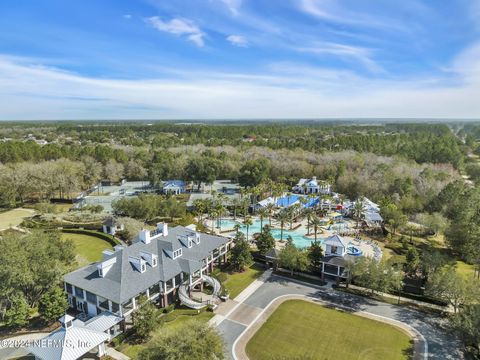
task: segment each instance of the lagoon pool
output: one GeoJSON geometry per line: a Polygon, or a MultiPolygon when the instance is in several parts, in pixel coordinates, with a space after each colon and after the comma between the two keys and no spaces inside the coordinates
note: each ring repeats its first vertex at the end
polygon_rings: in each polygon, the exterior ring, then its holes
{"type": "MultiPolygon", "coordinates": [[[[314,239],[311,239],[304,236],[304,231],[295,230],[289,231],[291,230],[283,229],[283,240],[286,240],[289,235],[292,237],[294,243],[297,247],[304,248],[309,246],[314,239]]],[[[233,229],[236,224],[240,224],[240,231],[246,234],[246,226],[241,222],[228,219],[221,219],[220,222],[220,227],[222,231],[233,229]]],[[[260,220],[254,220],[252,225],[249,228],[249,237],[253,234],[261,231],[260,220]]],[[[271,233],[273,237],[277,240],[281,239],[281,229],[271,229],[271,233]]],[[[268,224],[268,219],[263,221],[263,226],[268,224]]],[[[317,236],[317,240],[321,243],[323,239],[317,236]]]]}

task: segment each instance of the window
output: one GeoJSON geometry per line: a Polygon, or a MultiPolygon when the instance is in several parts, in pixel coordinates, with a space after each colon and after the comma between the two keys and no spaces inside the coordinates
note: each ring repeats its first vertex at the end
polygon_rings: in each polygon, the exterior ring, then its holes
{"type": "Polygon", "coordinates": [[[176,258],[182,255],[182,249],[177,249],[179,250],[174,251],[173,256],[173,258],[176,258]]]}
{"type": "Polygon", "coordinates": [[[66,289],[67,293],[72,294],[73,294],[73,289],[71,284],[66,283],[66,289]]]}
{"type": "Polygon", "coordinates": [[[109,308],[108,299],[106,299],[102,297],[99,296],[98,299],[99,304],[98,305],[99,307],[104,309],[109,310],[109,308]]]}
{"type": "Polygon", "coordinates": [[[97,302],[97,296],[94,294],[87,291],[86,292],[87,301],[91,303],[96,304],[97,302]]]}
{"type": "Polygon", "coordinates": [[[84,293],[83,289],[77,287],[73,288],[75,289],[75,296],[79,297],[83,299],[84,297],[84,293]]]}
{"type": "Polygon", "coordinates": [[[119,312],[119,304],[118,304],[114,302],[112,302],[111,305],[112,312],[115,313],[119,312]]]}
{"type": "Polygon", "coordinates": [[[149,293],[150,297],[160,293],[160,288],[159,284],[156,284],[152,286],[149,289],[149,293]]]}
{"type": "Polygon", "coordinates": [[[146,271],[146,268],[145,264],[142,263],[141,267],[141,271],[142,273],[146,271]]]}
{"type": "Polygon", "coordinates": [[[101,267],[99,267],[98,270],[98,275],[101,277],[103,277],[103,271],[101,267]]]}
{"type": "Polygon", "coordinates": [[[158,258],[154,257],[152,259],[152,267],[156,267],[157,265],[157,259],[158,258]]]}

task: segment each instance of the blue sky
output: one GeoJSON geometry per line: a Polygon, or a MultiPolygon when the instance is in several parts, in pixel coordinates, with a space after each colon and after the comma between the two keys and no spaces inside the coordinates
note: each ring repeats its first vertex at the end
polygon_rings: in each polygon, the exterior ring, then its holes
{"type": "Polygon", "coordinates": [[[480,0],[399,1],[345,0],[86,0],[79,1],[48,0],[0,1],[0,119],[159,119],[278,118],[407,117],[480,118],[480,0]]]}

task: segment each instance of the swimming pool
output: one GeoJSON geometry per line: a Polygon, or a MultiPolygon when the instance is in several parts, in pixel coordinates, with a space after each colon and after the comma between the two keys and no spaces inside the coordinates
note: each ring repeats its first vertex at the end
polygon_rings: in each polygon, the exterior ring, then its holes
{"type": "MultiPolygon", "coordinates": [[[[284,229],[283,232],[283,240],[286,240],[289,235],[291,236],[295,245],[300,248],[304,248],[309,246],[314,239],[306,238],[303,231],[296,230],[292,230],[292,231],[284,229]]],[[[246,226],[241,222],[228,219],[223,219],[219,221],[221,230],[233,229],[236,224],[240,224],[240,231],[246,234],[246,226]]],[[[260,220],[254,220],[248,231],[250,236],[261,231],[260,224],[260,220]]],[[[271,233],[273,237],[277,240],[281,239],[281,229],[271,229],[271,233]]],[[[263,226],[268,225],[268,219],[263,221],[263,226]]],[[[317,239],[320,243],[323,241],[321,237],[317,237],[317,239]]]]}
{"type": "Polygon", "coordinates": [[[299,200],[299,196],[297,195],[289,195],[291,196],[286,196],[278,199],[277,201],[277,205],[280,207],[288,207],[294,204],[299,200]]]}

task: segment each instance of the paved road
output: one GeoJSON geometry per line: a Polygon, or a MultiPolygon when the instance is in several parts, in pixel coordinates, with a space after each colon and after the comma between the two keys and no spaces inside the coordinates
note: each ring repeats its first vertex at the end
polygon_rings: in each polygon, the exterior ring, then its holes
{"type": "Polygon", "coordinates": [[[275,275],[271,275],[265,279],[264,283],[256,287],[252,294],[238,304],[236,308],[228,313],[225,318],[217,319],[217,327],[222,334],[227,344],[229,358],[233,359],[232,348],[235,341],[262,310],[273,300],[279,296],[290,294],[304,295],[352,308],[356,311],[362,311],[403,322],[413,327],[423,335],[428,343],[429,359],[459,360],[464,358],[460,350],[460,343],[449,334],[444,327],[444,321],[431,315],[427,316],[421,312],[403,307],[396,306],[333,290],[307,284],[275,275]]]}

